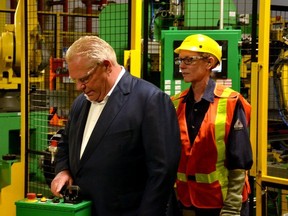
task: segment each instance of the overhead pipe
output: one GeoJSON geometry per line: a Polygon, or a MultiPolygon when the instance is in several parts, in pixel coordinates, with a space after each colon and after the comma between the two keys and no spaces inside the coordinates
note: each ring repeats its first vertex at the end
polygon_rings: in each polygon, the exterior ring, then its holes
{"type": "MultiPolygon", "coordinates": [[[[65,15],[63,18],[63,30],[64,32],[68,32],[68,16],[65,15]]],[[[69,12],[68,9],[68,0],[64,0],[63,5],[63,12],[67,13],[69,12]]]]}
{"type": "Polygon", "coordinates": [[[220,3],[220,22],[219,29],[222,30],[223,29],[224,15],[224,0],[221,0],[220,3]]]}
{"type": "MultiPolygon", "coordinates": [[[[92,33],[92,19],[91,17],[87,17],[86,20],[86,32],[92,33]]],[[[86,9],[86,13],[87,15],[91,15],[92,13],[92,0],[87,0],[89,1],[85,1],[86,9]]]]}

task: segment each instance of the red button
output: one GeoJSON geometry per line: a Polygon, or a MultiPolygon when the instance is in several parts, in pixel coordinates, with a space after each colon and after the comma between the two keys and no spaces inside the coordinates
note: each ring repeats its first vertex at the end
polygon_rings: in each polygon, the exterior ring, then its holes
{"type": "Polygon", "coordinates": [[[36,193],[27,193],[27,197],[29,200],[33,200],[36,199],[36,193]]]}

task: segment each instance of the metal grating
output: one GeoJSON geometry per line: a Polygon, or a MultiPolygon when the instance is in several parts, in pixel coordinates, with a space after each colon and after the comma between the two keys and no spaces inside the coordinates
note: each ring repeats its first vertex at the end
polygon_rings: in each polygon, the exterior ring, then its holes
{"type": "Polygon", "coordinates": [[[128,2],[121,0],[110,2],[104,0],[100,1],[67,1],[42,0],[40,1],[29,1],[27,8],[28,20],[28,26],[27,33],[28,41],[29,85],[29,122],[30,134],[28,148],[28,187],[27,191],[42,194],[47,197],[51,195],[50,188],[50,184],[54,176],[54,154],[57,148],[57,142],[61,136],[60,133],[64,128],[67,120],[70,107],[73,101],[79,93],[75,88],[75,84],[70,80],[65,58],[65,52],[72,43],[82,35],[96,35],[104,39],[112,45],[116,52],[119,63],[123,63],[124,55],[124,50],[129,49],[128,44],[128,2]]]}

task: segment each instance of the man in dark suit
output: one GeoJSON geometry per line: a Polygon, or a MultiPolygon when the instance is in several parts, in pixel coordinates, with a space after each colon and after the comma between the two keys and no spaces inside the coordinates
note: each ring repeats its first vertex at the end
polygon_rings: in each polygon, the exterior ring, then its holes
{"type": "Polygon", "coordinates": [[[106,42],[95,36],[84,36],[73,43],[66,53],[66,59],[71,79],[74,79],[77,88],[83,92],[73,103],[65,130],[59,143],[55,169],[57,174],[51,184],[51,190],[56,196],[60,196],[60,192],[63,186],[78,185],[83,196],[88,199],[92,200],[92,216],[162,216],[166,214],[168,201],[173,190],[180,154],[180,141],[178,124],[175,109],[168,95],[147,81],[132,76],[122,66],[117,63],[116,55],[112,47],[106,42]]]}

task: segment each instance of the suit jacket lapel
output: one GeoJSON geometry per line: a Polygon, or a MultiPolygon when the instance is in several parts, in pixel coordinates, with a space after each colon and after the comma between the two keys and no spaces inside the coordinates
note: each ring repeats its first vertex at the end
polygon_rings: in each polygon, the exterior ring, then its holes
{"type": "Polygon", "coordinates": [[[87,119],[87,118],[91,104],[92,103],[85,99],[83,102],[82,107],[83,112],[80,113],[77,126],[75,126],[79,128],[79,130],[77,130],[77,135],[74,137],[77,137],[76,144],[75,149],[71,149],[71,151],[74,155],[73,156],[73,160],[72,162],[76,164],[74,166],[78,168],[80,163],[80,152],[83,136],[84,131],[87,119]]]}
{"type": "MultiPolygon", "coordinates": [[[[104,136],[109,128],[110,125],[121,109],[121,107],[126,103],[124,102],[128,99],[127,94],[128,94],[130,90],[131,78],[132,78],[130,74],[126,72],[121,79],[113,91],[108,100],[93,130],[84,152],[81,159],[80,164],[80,168],[86,162],[96,149],[101,142],[101,140],[104,136]]],[[[85,128],[85,123],[84,126],[85,128]]]]}

